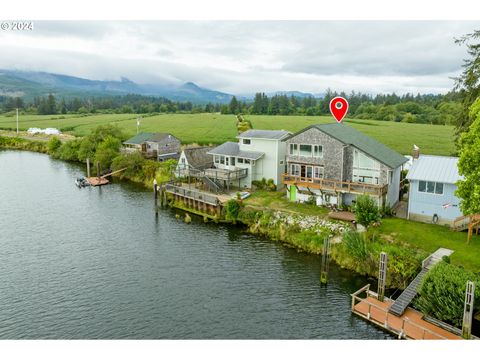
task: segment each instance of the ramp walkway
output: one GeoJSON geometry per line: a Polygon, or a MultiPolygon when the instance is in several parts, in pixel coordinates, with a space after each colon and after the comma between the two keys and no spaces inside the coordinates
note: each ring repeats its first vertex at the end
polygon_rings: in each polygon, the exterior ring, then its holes
{"type": "Polygon", "coordinates": [[[389,312],[395,315],[400,316],[403,314],[408,306],[417,294],[420,283],[423,278],[432,267],[440,261],[441,261],[443,256],[450,256],[453,252],[452,250],[443,248],[439,248],[422,262],[422,268],[415,278],[394,302],[389,309],[389,312]]]}

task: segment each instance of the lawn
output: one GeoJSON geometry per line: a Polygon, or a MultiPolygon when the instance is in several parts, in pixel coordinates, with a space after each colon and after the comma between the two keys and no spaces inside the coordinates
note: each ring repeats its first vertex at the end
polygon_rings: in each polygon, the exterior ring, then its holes
{"type": "Polygon", "coordinates": [[[298,204],[287,199],[285,191],[279,191],[273,192],[256,190],[252,195],[243,201],[245,205],[260,209],[277,210],[305,215],[310,215],[324,217],[329,213],[328,209],[314,205],[304,204],[298,204]]]}
{"type": "MultiPolygon", "coordinates": [[[[431,253],[442,247],[454,250],[451,259],[453,264],[460,265],[475,272],[480,272],[480,236],[473,236],[469,244],[467,244],[467,232],[455,232],[444,226],[404,220],[397,218],[384,218],[381,222],[381,226],[376,231],[394,241],[400,243],[406,243],[431,253]]],[[[328,214],[329,210],[323,207],[319,207],[314,205],[300,204],[288,201],[284,191],[271,192],[263,191],[256,191],[248,198],[243,201],[245,205],[260,209],[277,210],[295,213],[302,215],[312,215],[324,217],[328,214]]]]}
{"type": "MultiPolygon", "coordinates": [[[[446,126],[422,124],[411,124],[369,120],[345,119],[346,123],[381,142],[402,154],[410,154],[414,143],[421,148],[421,153],[439,155],[452,155],[455,150],[453,138],[454,131],[452,126],[446,126]]],[[[164,114],[152,116],[147,116],[141,119],[140,131],[157,132],[168,132],[180,138],[184,144],[196,143],[201,144],[219,144],[226,141],[234,141],[237,134],[235,116],[231,115],[211,114],[164,114]]],[[[132,136],[136,133],[136,120],[139,115],[133,114],[102,114],[89,116],[73,115],[54,115],[50,116],[30,115],[20,115],[20,130],[26,130],[31,127],[54,127],[77,136],[83,136],[87,134],[95,127],[102,124],[117,124],[132,136]]],[[[333,118],[325,116],[280,116],[248,115],[244,117],[251,121],[254,128],[259,129],[283,129],[295,132],[313,124],[333,122],[333,118]]],[[[0,129],[16,129],[15,117],[0,116],[0,129]]]]}
{"type": "Polygon", "coordinates": [[[473,236],[469,244],[467,244],[467,232],[455,232],[444,226],[423,223],[394,218],[382,219],[382,224],[379,229],[380,233],[387,235],[391,235],[394,239],[407,243],[431,253],[442,247],[454,250],[451,259],[453,264],[460,265],[475,272],[480,272],[480,236],[473,236]]]}

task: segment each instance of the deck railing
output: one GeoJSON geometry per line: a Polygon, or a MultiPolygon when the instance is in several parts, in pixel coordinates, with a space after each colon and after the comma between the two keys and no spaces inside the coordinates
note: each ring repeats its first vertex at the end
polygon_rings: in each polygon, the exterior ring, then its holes
{"type": "Polygon", "coordinates": [[[330,190],[342,192],[366,193],[381,196],[388,192],[388,185],[378,185],[354,182],[349,182],[330,179],[297,176],[288,174],[283,174],[283,183],[304,186],[314,188],[330,190]]]}
{"type": "Polygon", "coordinates": [[[216,196],[203,192],[195,190],[188,189],[183,187],[170,184],[165,184],[165,191],[177,195],[187,198],[206,203],[212,205],[217,206],[220,204],[220,200],[216,196]]]}
{"type": "Polygon", "coordinates": [[[211,168],[203,170],[205,176],[217,180],[224,180],[228,181],[232,180],[236,180],[247,177],[248,173],[248,169],[246,168],[241,168],[233,170],[213,168],[211,168]]]}
{"type": "Polygon", "coordinates": [[[388,308],[383,308],[369,301],[367,297],[376,297],[374,292],[369,290],[371,284],[368,284],[351,295],[352,299],[352,312],[396,334],[400,338],[413,338],[418,339],[417,337],[413,337],[412,330],[417,329],[421,331],[421,339],[423,340],[427,334],[434,338],[441,339],[448,339],[448,338],[412,321],[406,317],[399,317],[388,312],[388,308]],[[385,315],[385,319],[383,323],[372,318],[372,309],[378,313],[385,315]],[[360,301],[369,306],[365,314],[363,311],[355,309],[355,307],[360,301]],[[389,316],[396,320],[401,320],[401,326],[392,326],[389,322],[389,316]],[[366,297],[364,298],[360,297],[360,294],[366,292],[366,297]]]}

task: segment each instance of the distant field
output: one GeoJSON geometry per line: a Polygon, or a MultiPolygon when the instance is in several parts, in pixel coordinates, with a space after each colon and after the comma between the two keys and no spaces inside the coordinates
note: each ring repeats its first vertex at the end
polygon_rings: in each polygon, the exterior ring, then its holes
{"type": "MultiPolygon", "coordinates": [[[[453,139],[453,126],[399,123],[382,121],[346,119],[346,123],[403,154],[410,154],[414,143],[419,146],[423,154],[452,155],[455,150],[453,139]]],[[[180,138],[183,143],[217,144],[228,140],[235,141],[236,132],[234,115],[206,114],[164,114],[142,118],[140,130],[151,132],[169,132],[180,138]]],[[[54,116],[24,115],[20,116],[20,130],[26,130],[31,127],[55,127],[77,136],[83,136],[89,133],[97,125],[110,123],[117,124],[130,135],[135,135],[137,114],[108,114],[85,116],[74,115],[54,116]]],[[[333,118],[325,116],[278,116],[248,115],[244,117],[250,120],[255,129],[283,129],[295,132],[313,124],[333,122],[333,118]]],[[[0,116],[0,129],[15,129],[15,117],[0,116]]]]}

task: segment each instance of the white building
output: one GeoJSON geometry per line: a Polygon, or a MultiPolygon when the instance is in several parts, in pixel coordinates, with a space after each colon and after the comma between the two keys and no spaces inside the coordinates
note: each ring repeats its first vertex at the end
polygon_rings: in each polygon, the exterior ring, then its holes
{"type": "Polygon", "coordinates": [[[283,140],[291,134],[287,131],[281,130],[249,130],[242,133],[238,136],[239,142],[227,142],[213,149],[208,154],[214,155],[214,168],[224,171],[230,172],[231,185],[240,185],[240,187],[251,188],[252,181],[264,178],[267,180],[271,178],[277,187],[282,184],[282,175],[285,171],[286,144],[283,140]]]}

